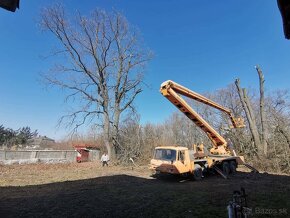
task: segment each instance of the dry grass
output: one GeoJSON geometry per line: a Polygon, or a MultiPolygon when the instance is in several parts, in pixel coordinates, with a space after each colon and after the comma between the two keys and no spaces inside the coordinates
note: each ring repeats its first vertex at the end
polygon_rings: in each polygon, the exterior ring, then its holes
{"type": "Polygon", "coordinates": [[[158,180],[151,178],[150,173],[146,166],[133,169],[128,167],[111,166],[103,168],[99,162],[91,163],[15,165],[11,166],[0,166],[0,217],[223,217],[227,216],[226,207],[232,196],[232,192],[243,187],[247,190],[249,205],[254,211],[253,217],[288,217],[290,212],[290,176],[263,174],[256,174],[241,172],[227,180],[223,179],[219,176],[213,175],[205,178],[201,181],[190,181],[179,178],[168,177],[158,180]],[[266,210],[262,214],[263,209],[271,209],[268,215],[266,210]],[[278,214],[273,214],[274,210],[278,214]]]}
{"type": "Polygon", "coordinates": [[[135,168],[133,171],[131,167],[110,166],[108,167],[102,167],[99,162],[87,162],[83,163],[71,163],[65,164],[61,163],[55,164],[40,164],[18,165],[10,165],[8,166],[0,165],[0,186],[19,186],[36,185],[52,183],[57,182],[72,181],[77,180],[87,179],[105,176],[110,176],[124,174],[140,177],[149,178],[150,173],[146,166],[135,168]]]}

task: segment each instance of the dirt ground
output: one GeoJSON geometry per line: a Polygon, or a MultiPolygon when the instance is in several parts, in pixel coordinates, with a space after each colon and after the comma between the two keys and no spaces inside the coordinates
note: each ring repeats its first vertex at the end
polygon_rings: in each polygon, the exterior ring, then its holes
{"type": "Polygon", "coordinates": [[[70,164],[43,164],[0,166],[0,217],[227,217],[226,206],[231,199],[233,191],[244,187],[248,195],[248,204],[252,209],[253,217],[290,217],[290,176],[268,174],[264,173],[256,174],[245,172],[240,172],[226,180],[217,175],[211,175],[200,181],[191,181],[183,178],[167,177],[159,179],[150,178],[150,172],[146,166],[135,168],[129,168],[112,166],[103,168],[99,163],[74,163],[70,164]]]}

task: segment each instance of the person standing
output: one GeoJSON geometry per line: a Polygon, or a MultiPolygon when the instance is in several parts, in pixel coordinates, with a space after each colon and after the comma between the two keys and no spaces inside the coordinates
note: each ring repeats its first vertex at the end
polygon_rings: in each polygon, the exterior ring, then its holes
{"type": "Polygon", "coordinates": [[[104,152],[101,158],[102,165],[104,168],[105,165],[108,166],[109,157],[107,153],[105,152],[104,152]]]}

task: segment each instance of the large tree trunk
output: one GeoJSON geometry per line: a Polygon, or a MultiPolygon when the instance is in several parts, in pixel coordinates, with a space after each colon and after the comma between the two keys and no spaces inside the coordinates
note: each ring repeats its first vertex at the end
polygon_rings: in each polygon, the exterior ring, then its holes
{"type": "Polygon", "coordinates": [[[104,143],[108,153],[110,159],[111,157],[112,159],[112,151],[110,141],[110,126],[109,115],[106,113],[104,113],[104,128],[103,126],[104,130],[104,143]]]}
{"type": "Polygon", "coordinates": [[[261,156],[263,155],[263,148],[261,143],[257,126],[255,119],[255,115],[254,115],[252,107],[249,99],[246,92],[246,89],[241,89],[240,85],[240,81],[238,78],[235,82],[238,92],[240,99],[246,115],[249,125],[250,130],[256,147],[258,151],[258,155],[261,156]]]}
{"type": "Polygon", "coordinates": [[[265,106],[264,93],[264,85],[265,79],[264,81],[264,76],[259,66],[256,66],[256,70],[257,70],[259,76],[260,88],[260,114],[262,131],[261,132],[261,138],[264,154],[266,157],[267,155],[267,142],[268,132],[267,128],[265,111],[264,104],[265,106]]]}
{"type": "Polygon", "coordinates": [[[112,146],[113,146],[115,150],[115,153],[117,156],[120,150],[119,139],[119,126],[120,116],[121,112],[120,111],[117,106],[117,108],[115,108],[114,117],[113,125],[112,138],[112,144],[113,142],[112,146]]]}

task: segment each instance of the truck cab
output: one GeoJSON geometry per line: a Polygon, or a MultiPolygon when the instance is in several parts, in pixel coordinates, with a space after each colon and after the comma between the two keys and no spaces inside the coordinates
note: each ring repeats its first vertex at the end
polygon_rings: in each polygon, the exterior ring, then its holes
{"type": "Polygon", "coordinates": [[[154,152],[154,156],[150,163],[150,169],[156,173],[157,174],[161,173],[174,174],[181,174],[190,173],[192,170],[192,162],[190,159],[189,151],[188,148],[184,147],[166,146],[162,147],[156,147],[154,152]]]}

